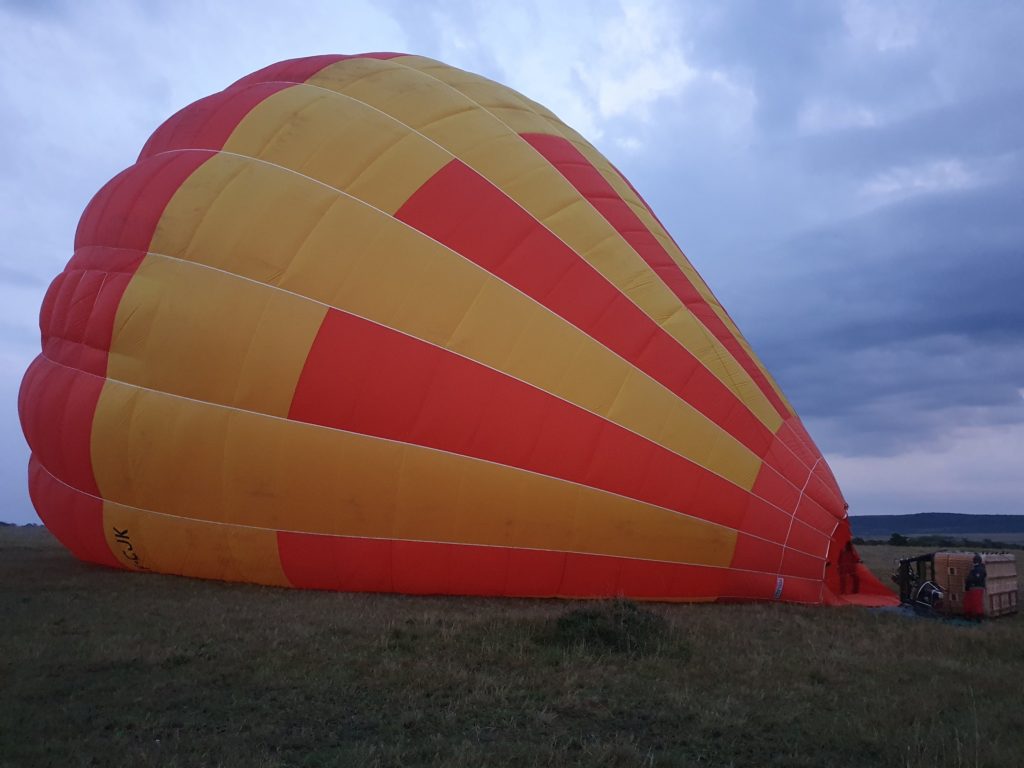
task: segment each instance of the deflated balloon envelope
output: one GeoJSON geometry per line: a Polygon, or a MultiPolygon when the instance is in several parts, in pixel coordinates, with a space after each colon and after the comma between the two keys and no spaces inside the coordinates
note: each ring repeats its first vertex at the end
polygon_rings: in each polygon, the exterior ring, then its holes
{"type": "Polygon", "coordinates": [[[18,406],[32,453],[29,474],[33,503],[48,527],[78,558],[120,568],[309,588],[456,594],[585,597],[621,595],[662,600],[771,599],[804,602],[885,602],[884,589],[863,571],[858,596],[841,595],[837,556],[850,537],[843,498],[817,447],[738,329],[642,199],[603,156],[545,108],[499,84],[422,57],[380,53],[298,59],[275,64],[183,109],[155,130],[135,164],[102,187],[81,217],[73,257],[46,294],[41,313],[42,352],[25,375],[18,406]]]}

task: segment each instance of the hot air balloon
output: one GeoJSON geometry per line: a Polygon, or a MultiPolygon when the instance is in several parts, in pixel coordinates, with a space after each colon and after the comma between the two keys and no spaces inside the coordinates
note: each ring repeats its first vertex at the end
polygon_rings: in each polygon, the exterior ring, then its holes
{"type": "Polygon", "coordinates": [[[82,215],[71,260],[51,284],[41,310],[42,351],[25,374],[18,404],[30,450],[29,489],[39,516],[58,539],[81,560],[124,569],[315,589],[499,596],[628,597],[671,601],[776,600],[810,603],[889,602],[889,592],[859,565],[858,595],[838,575],[839,555],[851,538],[845,502],[829,467],[784,396],[730,318],[645,202],[605,157],[549,111],[505,86],[427,58],[391,53],[299,58],[271,65],[180,111],[153,132],[136,163],[101,188],[82,215]]]}

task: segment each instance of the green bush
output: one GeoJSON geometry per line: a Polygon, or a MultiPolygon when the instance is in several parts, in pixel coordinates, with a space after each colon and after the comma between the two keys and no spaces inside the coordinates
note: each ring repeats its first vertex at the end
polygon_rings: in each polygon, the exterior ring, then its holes
{"type": "Polygon", "coordinates": [[[569,611],[558,617],[541,636],[541,642],[569,648],[581,648],[596,652],[606,651],[634,656],[641,656],[655,652],[668,641],[669,631],[668,623],[662,615],[628,600],[601,601],[587,607],[569,611]]]}

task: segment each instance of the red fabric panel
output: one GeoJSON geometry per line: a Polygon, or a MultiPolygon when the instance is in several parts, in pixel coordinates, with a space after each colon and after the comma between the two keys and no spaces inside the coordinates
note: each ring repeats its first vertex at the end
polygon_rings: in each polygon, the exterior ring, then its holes
{"type": "Polygon", "coordinates": [[[23,430],[34,456],[49,471],[65,483],[90,494],[99,494],[92,470],[90,446],[92,420],[105,379],[51,362],[39,355],[32,363],[24,376],[19,394],[19,413],[23,430]]]}
{"type": "Polygon", "coordinates": [[[838,595],[826,589],[825,594],[824,604],[832,606],[884,607],[892,607],[900,605],[898,597],[889,590],[885,593],[863,592],[855,594],[846,594],[838,595]]]}
{"type": "MultiPolygon", "coordinates": [[[[613,164],[608,163],[619,177],[629,188],[651,216],[659,225],[667,236],[671,239],[671,234],[668,229],[660,220],[652,208],[624,174],[613,164]]],[[[682,250],[673,238],[673,242],[681,253],[682,250]]]]}
{"type": "Polygon", "coordinates": [[[820,510],[831,517],[834,525],[845,513],[844,507],[824,482],[824,477],[819,471],[825,462],[819,462],[813,473],[809,476],[804,492],[805,498],[810,498],[820,510]]]}
{"type": "Polygon", "coordinates": [[[795,486],[773,467],[766,463],[762,463],[752,488],[752,492],[765,499],[771,499],[783,509],[789,511],[794,510],[799,500],[799,488],[795,486]]]}
{"type": "Polygon", "coordinates": [[[288,83],[303,83],[327,67],[341,61],[360,58],[384,60],[407,55],[403,53],[389,52],[375,52],[350,55],[329,54],[292,59],[276,63],[248,75],[237,81],[232,87],[255,83],[283,82],[288,83]]]}
{"type": "Polygon", "coordinates": [[[838,522],[830,513],[826,511],[807,495],[801,497],[797,508],[795,517],[827,536],[831,536],[838,522]]]}
{"type": "Polygon", "coordinates": [[[815,473],[822,478],[825,484],[843,505],[844,512],[846,508],[845,500],[837,481],[828,463],[823,461],[815,468],[815,473]]]}
{"type": "Polygon", "coordinates": [[[658,240],[600,173],[570,141],[562,137],[544,134],[522,134],[523,138],[553,165],[597,210],[653,269],[680,300],[726,348],[749,375],[783,418],[790,416],[789,410],[754,361],[721,319],[700,295],[696,288],[679,268],[658,240]]]}
{"type": "Polygon", "coordinates": [[[426,446],[556,477],[654,504],[736,528],[750,508],[788,520],[788,516],[719,476],[642,437],[530,385],[451,352],[342,311],[332,309],[327,311],[298,381],[288,417],[296,420],[426,446]]]}
{"type": "MultiPolygon", "coordinates": [[[[889,605],[898,604],[898,599],[891,588],[882,582],[861,563],[859,556],[854,548],[855,569],[859,579],[860,594],[851,596],[858,598],[857,604],[866,605],[889,605]]],[[[852,535],[848,516],[840,521],[832,538],[832,544],[829,551],[829,566],[826,571],[826,584],[840,604],[846,604],[849,595],[840,595],[841,581],[839,575],[839,557],[852,535]]]]}
{"type": "Polygon", "coordinates": [[[825,557],[818,558],[810,556],[792,549],[785,549],[780,573],[784,576],[793,576],[821,581],[824,577],[825,557]]]}
{"type": "MultiPolygon", "coordinates": [[[[794,487],[798,492],[805,486],[807,478],[810,474],[809,465],[805,465],[797,455],[792,452],[776,434],[772,439],[768,449],[763,454],[764,464],[773,469],[794,487]]],[[[766,471],[762,467],[761,474],[766,471]]]]}
{"type": "Polygon", "coordinates": [[[344,539],[350,546],[342,547],[340,537],[297,533],[278,533],[278,546],[285,574],[294,587],[346,591],[393,592],[391,573],[391,541],[379,539],[344,539]]]}
{"type": "Polygon", "coordinates": [[[778,432],[779,439],[793,451],[808,467],[812,466],[821,455],[820,451],[803,426],[798,417],[794,416],[785,420],[778,432]]]}
{"type": "Polygon", "coordinates": [[[282,566],[288,579],[295,587],[352,591],[393,591],[410,594],[461,594],[465,595],[587,598],[621,594],[643,599],[680,600],[718,596],[726,573],[723,569],[627,559],[606,556],[471,545],[381,540],[282,532],[277,533],[282,566]]]}
{"type": "Polygon", "coordinates": [[[788,511],[769,504],[756,496],[752,495],[748,497],[747,507],[740,529],[746,532],[781,544],[785,542],[792,516],[788,511]]]}
{"type": "Polygon", "coordinates": [[[75,250],[91,245],[102,245],[147,251],[157,224],[168,202],[183,182],[211,155],[207,152],[181,152],[164,154],[141,161],[117,175],[94,196],[81,217],[75,239],[75,250]]]}
{"type": "Polygon", "coordinates": [[[729,570],[725,572],[725,577],[719,602],[729,602],[753,600],[772,600],[776,599],[774,595],[777,585],[777,573],[766,573],[738,570],[729,570]]]}
{"type": "Polygon", "coordinates": [[[823,533],[796,520],[793,525],[786,541],[787,546],[825,558],[828,552],[830,539],[827,533],[823,533]]]}
{"type": "MultiPolygon", "coordinates": [[[[840,572],[848,570],[847,558],[844,552],[846,545],[851,539],[851,531],[848,520],[843,520],[839,525],[832,536],[828,552],[825,574],[826,587],[838,597],[843,590],[844,584],[840,572]]],[[[860,557],[855,555],[854,562],[860,557]]]]}
{"type": "Polygon", "coordinates": [[[207,152],[166,154],[137,164],[118,175],[96,194],[81,217],[76,237],[76,253],[48,289],[40,314],[43,354],[36,359],[25,374],[19,396],[19,411],[22,427],[33,454],[30,482],[34,503],[41,518],[65,545],[83,559],[104,563],[111,555],[102,535],[102,505],[91,462],[91,425],[103,385],[117,307],[131,278],[145,254],[163,210],[182,182],[210,156],[207,152]]]}
{"type": "Polygon", "coordinates": [[[98,498],[79,492],[58,481],[43,468],[34,455],[29,462],[29,491],[34,507],[49,531],[79,559],[111,567],[124,568],[107,545],[103,530],[103,502],[98,498]]]}
{"type": "Polygon", "coordinates": [[[783,546],[761,540],[740,532],[737,538],[736,545],[730,567],[747,570],[774,573],[778,571],[783,558],[783,546]]]}
{"type": "Polygon", "coordinates": [[[809,486],[806,492],[810,496],[825,509],[838,519],[845,513],[845,505],[840,491],[818,448],[798,418],[794,416],[782,423],[776,434],[777,439],[785,449],[792,452],[808,468],[813,468],[813,474],[822,482],[816,482],[809,486]]]}
{"type": "Polygon", "coordinates": [[[221,149],[237,126],[249,112],[268,97],[288,87],[288,83],[277,82],[273,83],[258,83],[247,86],[235,86],[192,103],[169,118],[152,134],[139,155],[139,161],[169,150],[186,148],[221,149]]]}
{"type": "Polygon", "coordinates": [[[166,154],[133,166],[115,177],[96,194],[82,215],[76,236],[76,251],[63,272],[55,278],[44,299],[40,319],[44,354],[56,361],[102,376],[106,374],[106,359],[113,332],[113,323],[123,293],[144,256],[164,209],[182,182],[210,156],[207,152],[166,154]]]}
{"type": "Polygon", "coordinates": [[[823,604],[830,607],[838,607],[846,605],[845,601],[838,597],[835,590],[834,590],[829,586],[827,584],[823,590],[823,604]]]}
{"type": "Polygon", "coordinates": [[[723,596],[718,602],[744,602],[752,599],[757,600],[791,602],[813,604],[822,604],[823,590],[820,581],[787,576],[780,577],[775,574],[754,573],[736,570],[728,572],[728,578],[723,596]]]}
{"type": "Polygon", "coordinates": [[[823,599],[823,588],[820,578],[820,562],[819,564],[819,575],[813,579],[805,579],[783,574],[784,584],[782,593],[779,599],[790,602],[820,604],[823,599]]]}
{"type": "Polygon", "coordinates": [[[588,264],[513,201],[463,163],[454,159],[421,187],[394,216],[449,247],[529,295],[667,387],[733,435],[759,456],[765,455],[774,437],[718,379],[588,264]]]}
{"type": "Polygon", "coordinates": [[[893,590],[881,581],[862,563],[858,563],[855,568],[857,574],[859,578],[860,595],[880,596],[887,598],[887,602],[877,603],[872,604],[898,604],[898,597],[894,594],[893,590]]]}
{"type": "Polygon", "coordinates": [[[46,294],[40,316],[43,352],[51,360],[101,376],[105,375],[108,355],[117,308],[131,278],[144,256],[144,252],[100,246],[86,246],[77,251],[63,272],[54,280],[46,294]]]}

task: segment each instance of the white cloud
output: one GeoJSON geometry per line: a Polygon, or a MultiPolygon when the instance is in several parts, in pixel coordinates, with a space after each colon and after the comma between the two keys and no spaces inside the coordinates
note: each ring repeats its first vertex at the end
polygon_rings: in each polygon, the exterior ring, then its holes
{"type": "Polygon", "coordinates": [[[616,144],[630,154],[636,153],[642,150],[643,144],[641,140],[634,136],[624,136],[616,139],[616,144]]]}
{"type": "Polygon", "coordinates": [[[874,49],[879,52],[897,51],[915,46],[918,42],[923,24],[925,11],[921,11],[914,3],[894,1],[881,3],[870,0],[847,0],[843,8],[843,19],[848,32],[854,42],[874,49]]]}
{"type": "Polygon", "coordinates": [[[822,99],[812,101],[804,105],[798,116],[798,132],[803,135],[814,135],[849,129],[870,128],[880,124],[878,113],[866,106],[834,99],[822,99]]]}
{"type": "Polygon", "coordinates": [[[978,170],[967,167],[962,161],[956,158],[946,158],[915,166],[901,166],[891,168],[877,175],[862,185],[860,195],[877,202],[889,202],[918,195],[963,190],[979,186],[987,182],[985,175],[978,170]]]}
{"type": "Polygon", "coordinates": [[[687,97],[694,94],[702,101],[728,102],[729,108],[715,113],[728,126],[748,120],[753,108],[752,94],[719,71],[699,69],[687,54],[687,20],[680,5],[654,0],[621,0],[617,2],[576,2],[554,3],[537,0],[510,5],[488,3],[477,7],[470,31],[455,10],[435,11],[434,17],[442,36],[440,57],[453,65],[487,74],[552,109],[562,120],[594,143],[606,137],[632,154],[643,148],[639,129],[652,122],[655,107],[662,112],[688,109],[687,97]]]}
{"type": "Polygon", "coordinates": [[[649,120],[649,107],[663,97],[676,95],[699,74],[687,63],[679,41],[678,26],[667,7],[645,2],[629,2],[622,5],[622,17],[606,19],[600,30],[597,56],[591,66],[578,68],[577,72],[582,82],[595,97],[600,117],[607,118],[630,114],[649,120]]]}

